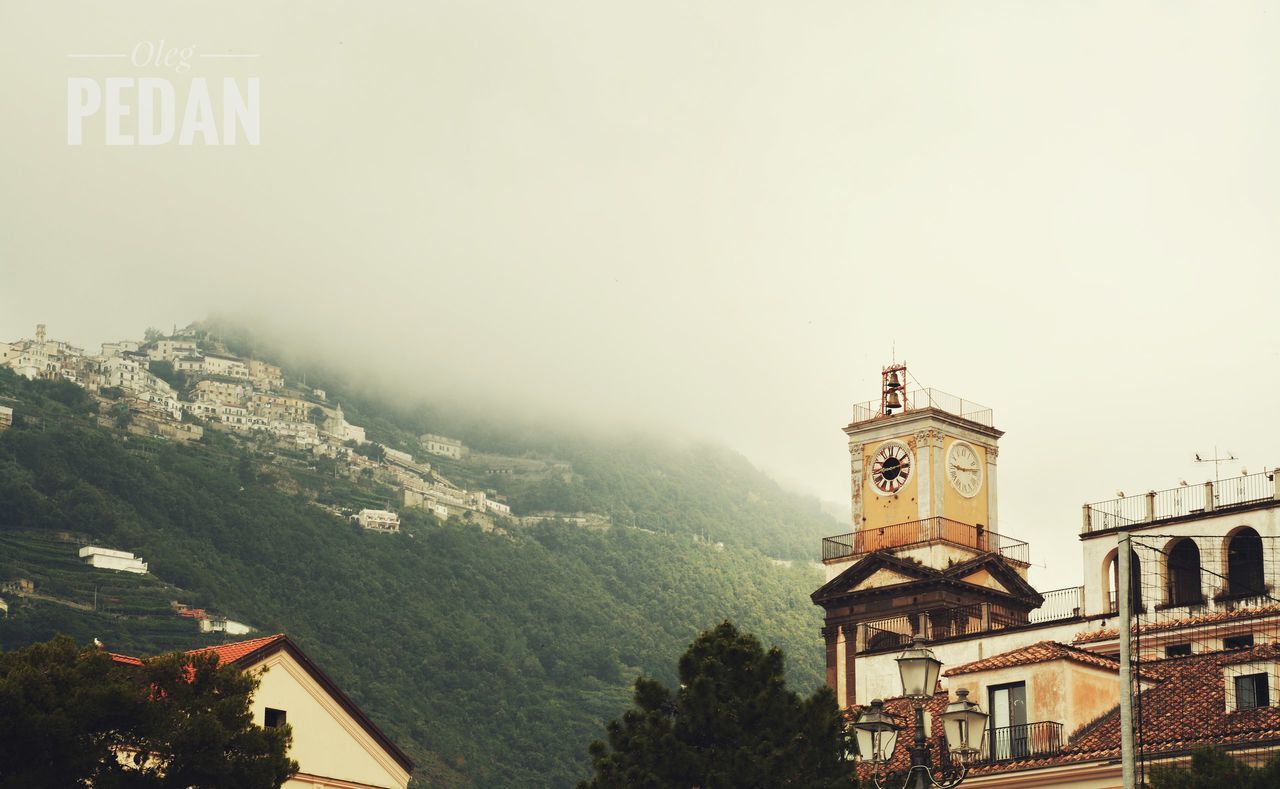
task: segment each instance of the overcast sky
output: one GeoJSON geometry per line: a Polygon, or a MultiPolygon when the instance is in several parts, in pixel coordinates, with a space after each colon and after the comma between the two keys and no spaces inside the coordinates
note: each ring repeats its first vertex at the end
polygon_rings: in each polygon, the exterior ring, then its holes
{"type": "Polygon", "coordinates": [[[896,354],[923,383],[990,405],[1005,436],[1000,457],[1001,531],[1031,541],[1041,589],[1078,584],[1080,503],[1211,476],[1191,455],[1232,450],[1225,474],[1279,463],[1280,322],[1275,317],[1280,196],[1280,21],[1269,3],[1006,2],[937,3],[793,2],[354,2],[64,3],[0,0],[0,337],[13,340],[46,321],[52,336],[87,345],[230,311],[364,365],[396,370],[422,391],[519,399],[529,409],[723,440],[793,487],[845,503],[849,478],[843,426],[853,402],[876,397],[879,367],[896,354]],[[261,79],[261,146],[107,147],[87,132],[82,147],[66,145],[66,78],[150,75],[172,79],[181,103],[193,76],[261,79]],[[202,53],[258,54],[259,58],[194,58],[186,75],[68,54],[117,53],[158,40],[202,53]]]}

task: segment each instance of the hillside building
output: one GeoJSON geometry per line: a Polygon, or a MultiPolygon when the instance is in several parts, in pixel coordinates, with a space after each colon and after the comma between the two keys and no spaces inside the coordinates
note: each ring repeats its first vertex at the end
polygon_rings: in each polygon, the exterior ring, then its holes
{"type": "Polygon", "coordinates": [[[466,448],[460,440],[433,434],[425,434],[419,438],[422,448],[429,453],[454,459],[461,459],[466,452],[466,448]]]}
{"type": "Polygon", "coordinates": [[[0,430],[6,429],[10,427],[14,424],[14,413],[12,407],[0,406],[0,430]]]}
{"type": "Polygon", "coordinates": [[[1081,536],[1085,575],[1082,586],[1041,592],[1028,583],[1029,545],[1008,535],[998,520],[997,477],[998,439],[991,410],[932,389],[908,389],[905,364],[884,369],[880,399],[854,407],[853,420],[844,429],[849,444],[853,531],[821,541],[828,581],[811,596],[824,610],[827,682],[852,719],[877,698],[904,726],[890,771],[906,768],[914,723],[913,704],[903,698],[896,659],[915,640],[923,641],[945,666],[934,697],[926,705],[926,734],[934,767],[953,765],[937,717],[962,687],[989,715],[982,751],[969,759],[968,787],[1058,786],[1097,789],[1121,786],[1119,697],[1128,692],[1135,706],[1141,763],[1184,760],[1198,744],[1250,750],[1252,760],[1280,750],[1280,651],[1280,600],[1272,595],[1280,585],[1280,471],[1084,505],[1081,536]],[[1130,692],[1121,688],[1118,554],[1122,543],[1131,546],[1129,591],[1134,613],[1132,647],[1137,667],[1130,692]]]}
{"type": "MultiPolygon", "coordinates": [[[[292,742],[288,755],[299,763],[299,772],[283,785],[288,789],[407,789],[415,765],[368,717],[292,640],[281,634],[192,651],[188,654],[213,653],[223,665],[230,664],[261,679],[249,708],[256,724],[265,727],[288,725],[292,728],[292,742]]],[[[139,658],[112,654],[117,663],[136,666],[142,663],[139,658]]]]}
{"type": "Polygon", "coordinates": [[[398,514],[387,510],[364,509],[352,518],[363,528],[374,531],[393,533],[400,531],[400,520],[398,514]]]}
{"type": "Polygon", "coordinates": [[[147,574],[149,565],[140,558],[129,552],[104,548],[95,546],[87,546],[79,550],[79,556],[87,564],[96,568],[128,572],[138,574],[147,574]]]}

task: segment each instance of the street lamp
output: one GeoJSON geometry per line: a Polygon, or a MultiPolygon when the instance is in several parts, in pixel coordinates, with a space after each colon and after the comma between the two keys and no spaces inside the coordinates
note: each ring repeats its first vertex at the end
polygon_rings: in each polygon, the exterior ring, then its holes
{"type": "MultiPolygon", "coordinates": [[[[910,749],[911,765],[902,789],[930,789],[953,789],[965,779],[968,762],[980,752],[988,716],[977,704],[968,700],[968,690],[957,690],[957,701],[950,703],[941,716],[948,749],[960,764],[959,773],[936,777],[931,767],[924,720],[924,703],[932,697],[942,664],[918,637],[897,659],[904,697],[913,701],[915,709],[914,741],[910,749]]],[[[877,789],[882,789],[879,774],[881,767],[891,759],[900,728],[884,710],[882,700],[874,700],[868,710],[863,712],[854,724],[860,756],[873,764],[872,780],[877,789]]]]}

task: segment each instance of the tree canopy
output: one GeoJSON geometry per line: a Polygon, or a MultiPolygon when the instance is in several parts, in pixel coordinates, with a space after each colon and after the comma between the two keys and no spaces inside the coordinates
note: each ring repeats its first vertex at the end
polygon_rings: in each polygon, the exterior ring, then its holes
{"type": "Polygon", "coordinates": [[[634,708],[607,726],[608,742],[595,741],[590,747],[595,775],[579,789],[611,787],[701,787],[708,789],[755,787],[848,787],[855,784],[851,763],[846,761],[847,744],[843,723],[833,695],[825,686],[806,699],[785,687],[783,653],[776,648],[765,651],[758,640],[727,621],[699,636],[679,660],[680,689],[674,693],[657,681],[641,677],[635,683],[634,708]]]}
{"type": "Polygon", "coordinates": [[[172,654],[148,660],[139,666],[120,664],[99,648],[79,649],[69,637],[60,637],[0,655],[0,787],[54,786],[105,789],[167,789],[233,786],[260,789],[280,787],[299,767],[286,756],[291,737],[287,727],[264,729],[253,723],[248,705],[259,680],[232,666],[218,666],[215,656],[172,654]]]}

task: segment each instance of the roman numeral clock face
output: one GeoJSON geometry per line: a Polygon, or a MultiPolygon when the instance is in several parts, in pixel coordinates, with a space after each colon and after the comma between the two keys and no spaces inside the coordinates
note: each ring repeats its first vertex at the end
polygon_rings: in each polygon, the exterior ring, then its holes
{"type": "Polygon", "coordinates": [[[978,454],[971,445],[957,441],[951,445],[947,452],[946,463],[946,471],[949,482],[958,493],[967,498],[972,498],[977,494],[982,482],[982,468],[978,454]]]}
{"type": "Polygon", "coordinates": [[[906,483],[910,477],[912,466],[912,456],[907,446],[899,442],[888,442],[879,448],[872,460],[871,467],[871,479],[876,490],[882,494],[892,494],[898,492],[906,483]]]}

